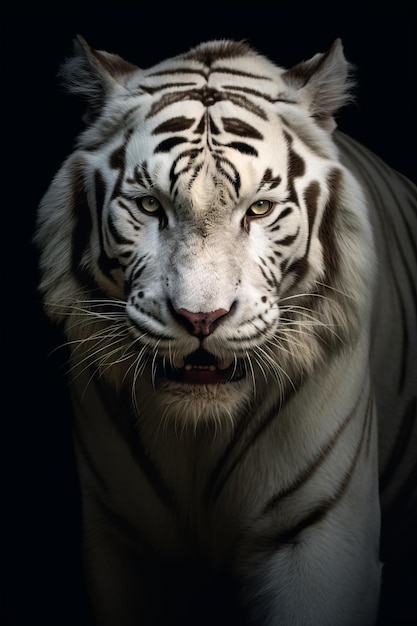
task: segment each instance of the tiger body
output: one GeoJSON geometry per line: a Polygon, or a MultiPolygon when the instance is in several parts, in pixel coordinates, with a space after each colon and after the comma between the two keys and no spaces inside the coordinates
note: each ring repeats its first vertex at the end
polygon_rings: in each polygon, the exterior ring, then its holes
{"type": "Polygon", "coordinates": [[[48,314],[63,325],[71,350],[71,389],[74,411],[74,437],[82,492],[86,577],[97,625],[214,623],[315,625],[373,624],[377,617],[381,577],[380,506],[387,511],[412,475],[415,432],[416,331],[410,301],[412,268],[397,240],[412,248],[411,225],[415,219],[415,191],[411,184],[349,138],[335,131],[332,114],[348,99],[349,75],[340,44],[289,71],[280,69],[240,42],[210,42],[144,71],[111,54],[95,51],[82,41],[64,73],[72,89],[89,101],[89,124],[41,202],[36,240],[41,252],[42,289],[48,314]],[[407,426],[407,445],[400,461],[394,443],[407,426]],[[386,189],[369,184],[384,168],[386,189]],[[230,601],[230,613],[215,604],[216,593],[230,601]],[[378,476],[385,471],[386,490],[379,495],[378,476]],[[400,323],[407,346],[398,341],[400,323]]]}

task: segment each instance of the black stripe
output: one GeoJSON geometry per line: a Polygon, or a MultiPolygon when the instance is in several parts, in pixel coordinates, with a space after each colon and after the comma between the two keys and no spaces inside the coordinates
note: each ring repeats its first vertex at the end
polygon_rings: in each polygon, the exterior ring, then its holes
{"type": "Polygon", "coordinates": [[[111,153],[109,157],[109,164],[110,168],[117,170],[119,172],[117,180],[112,193],[111,199],[113,199],[119,195],[121,190],[123,180],[125,172],[126,149],[130,138],[132,134],[133,130],[131,128],[125,135],[123,144],[122,144],[111,153]]]}
{"type": "Polygon", "coordinates": [[[70,173],[71,177],[72,203],[71,203],[73,219],[75,223],[71,236],[72,254],[71,267],[73,275],[83,284],[87,286],[91,289],[95,289],[97,286],[93,278],[87,270],[82,262],[83,257],[89,242],[92,230],[92,220],[87,195],[84,187],[83,164],[81,161],[77,161],[71,165],[70,173]]]}
{"type": "Polygon", "coordinates": [[[218,157],[216,154],[216,164],[219,171],[232,185],[238,198],[239,194],[241,185],[241,180],[239,172],[233,163],[227,159],[223,157],[218,157]],[[228,165],[233,172],[235,178],[232,178],[230,174],[224,169],[223,165],[228,165]]]}
{"type": "Polygon", "coordinates": [[[95,194],[97,221],[97,227],[99,240],[100,252],[97,262],[101,272],[114,283],[115,281],[111,273],[112,270],[121,266],[116,258],[108,256],[105,250],[103,232],[105,228],[105,224],[103,222],[103,208],[105,199],[106,185],[100,171],[96,170],[94,176],[95,194]]]}
{"type": "Polygon", "coordinates": [[[363,389],[362,389],[352,409],[334,432],[317,452],[315,456],[309,464],[305,466],[298,476],[294,478],[291,484],[273,496],[265,506],[261,514],[261,518],[279,505],[281,501],[302,487],[314,474],[320,467],[337,444],[342,434],[355,416],[359,405],[363,397],[363,389]]]}
{"type": "Polygon", "coordinates": [[[202,102],[203,106],[208,107],[220,101],[224,101],[228,100],[237,106],[246,110],[256,115],[262,119],[267,121],[267,116],[264,110],[244,95],[240,94],[236,94],[210,89],[206,87],[199,89],[180,90],[164,94],[158,101],[152,104],[146,116],[146,119],[153,117],[162,110],[173,104],[183,101],[197,101],[202,102]]]}
{"type": "MultiPolygon", "coordinates": [[[[389,183],[389,178],[395,178],[399,176],[403,182],[410,182],[396,172],[394,173],[378,156],[374,155],[375,159],[372,163],[373,167],[376,172],[385,182],[386,189],[395,205],[397,211],[401,214],[402,222],[405,228],[408,242],[413,252],[415,260],[417,264],[417,240],[416,233],[413,232],[405,216],[403,205],[399,200],[392,187],[389,183]]],[[[390,224],[390,230],[395,238],[397,250],[402,259],[402,263],[410,286],[410,292],[413,298],[414,304],[414,308],[417,314],[417,289],[414,278],[415,274],[408,264],[409,260],[405,255],[404,250],[404,243],[401,238],[396,227],[397,222],[392,219],[392,215],[386,211],[385,215],[390,224]]],[[[409,190],[414,192],[413,197],[409,199],[409,205],[416,217],[416,189],[410,186],[409,190]]],[[[377,205],[383,205],[387,203],[381,193],[380,189],[373,184],[372,187],[381,202],[377,205]]],[[[357,147],[358,151],[362,154],[368,165],[369,163],[369,158],[360,143],[357,147]]],[[[368,182],[372,182],[371,178],[368,182]]]]}
{"type": "Polygon", "coordinates": [[[280,240],[276,240],[272,243],[283,246],[288,246],[292,244],[297,238],[299,234],[299,227],[295,235],[289,235],[280,240]]]}
{"type": "Polygon", "coordinates": [[[261,140],[263,140],[263,135],[255,128],[251,125],[238,118],[230,117],[222,117],[223,128],[225,132],[227,132],[243,137],[261,140]]]}
{"type": "Polygon", "coordinates": [[[132,211],[131,202],[131,198],[129,197],[126,198],[126,202],[124,198],[120,197],[117,200],[118,205],[122,211],[127,212],[127,221],[132,227],[135,231],[139,231],[143,225],[143,222],[139,219],[137,214],[132,211]]]}
{"type": "Polygon", "coordinates": [[[307,208],[308,222],[308,237],[305,255],[303,256],[308,257],[310,249],[311,239],[313,229],[316,217],[317,211],[318,198],[320,194],[320,184],[316,181],[312,181],[304,191],[304,200],[307,208]]]}
{"type": "Polygon", "coordinates": [[[236,150],[243,154],[246,154],[251,156],[258,157],[258,151],[254,148],[248,144],[241,142],[231,142],[227,144],[225,144],[225,147],[228,147],[236,150]]]}
{"type": "Polygon", "coordinates": [[[141,185],[146,188],[150,188],[154,185],[147,167],[147,161],[145,161],[135,167],[134,176],[136,181],[141,185]]]}
{"type": "Polygon", "coordinates": [[[177,116],[159,124],[152,132],[153,135],[165,133],[170,132],[179,132],[187,130],[192,126],[195,121],[195,118],[188,118],[184,116],[177,116]]]}
{"type": "Polygon", "coordinates": [[[154,86],[149,85],[145,86],[141,85],[140,88],[145,92],[151,95],[169,89],[183,87],[190,87],[195,88],[196,84],[195,82],[187,82],[170,82],[164,83],[154,86]]]}
{"type": "MultiPolygon", "coordinates": [[[[275,98],[270,96],[270,95],[255,89],[248,87],[237,85],[226,85],[222,85],[222,88],[227,91],[229,90],[234,92],[238,92],[251,95],[264,100],[270,103],[278,102],[275,98]]],[[[278,101],[283,102],[282,98],[278,100],[278,101]]]]}
{"type": "MultiPolygon", "coordinates": [[[[193,89],[175,91],[166,93],[167,94],[162,95],[160,99],[152,104],[145,118],[148,119],[154,116],[158,113],[172,104],[185,101],[192,101],[205,102],[208,96],[207,89],[197,89],[193,88],[193,89]]],[[[216,92],[217,96],[217,100],[226,99],[226,95],[216,92]]],[[[211,90],[211,94],[213,95],[213,90],[211,90]]]]}
{"type": "Polygon", "coordinates": [[[265,121],[267,121],[268,117],[265,111],[261,107],[251,100],[245,96],[241,94],[234,94],[229,92],[227,95],[228,97],[227,99],[233,104],[255,115],[265,121]]]}
{"type": "Polygon", "coordinates": [[[416,396],[410,400],[407,406],[402,417],[400,426],[395,439],[395,444],[392,449],[389,458],[381,472],[379,482],[381,493],[386,487],[393,478],[398,467],[405,456],[405,453],[411,441],[411,435],[416,422],[417,403],[416,396]]]}
{"type": "Polygon", "coordinates": [[[372,427],[372,400],[369,399],[366,413],[363,422],[362,429],[355,452],[350,463],[343,476],[334,494],[318,503],[312,511],[310,512],[296,524],[280,532],[268,541],[270,550],[273,544],[274,551],[288,544],[295,543],[297,538],[303,531],[324,519],[328,514],[342,499],[354,475],[354,471],[361,452],[368,437],[368,432],[372,427]]]}
{"type": "Polygon", "coordinates": [[[174,493],[163,480],[160,473],[146,452],[142,444],[139,431],[135,423],[135,418],[131,410],[131,402],[128,392],[117,394],[111,390],[97,375],[95,381],[105,404],[109,411],[110,418],[115,428],[121,437],[125,442],[137,464],[155,493],[158,497],[165,507],[173,511],[177,509],[174,493]]]}
{"type": "MultiPolygon", "coordinates": [[[[262,266],[262,265],[258,263],[258,266],[265,280],[269,287],[277,293],[279,288],[279,284],[274,273],[273,269],[271,269],[266,261],[261,257],[260,258],[261,263],[269,270],[270,277],[266,272],[262,266]]],[[[253,339],[253,334],[252,337],[253,339]]]]}
{"type": "MultiPolygon", "coordinates": [[[[376,217],[379,221],[381,232],[385,242],[385,253],[390,272],[390,276],[396,295],[401,323],[402,340],[400,353],[402,357],[398,383],[398,391],[402,393],[406,378],[409,340],[408,339],[408,327],[406,313],[407,307],[397,279],[397,270],[393,258],[393,247],[391,243],[391,237],[395,238],[396,244],[395,249],[405,264],[407,260],[402,253],[403,244],[397,234],[395,224],[387,210],[383,213],[379,210],[375,210],[376,217]]],[[[366,171],[369,175],[364,178],[364,187],[372,197],[376,208],[385,206],[386,200],[379,187],[375,183],[372,175],[376,173],[386,184],[386,189],[398,208],[401,206],[386,179],[385,168],[392,177],[392,173],[382,161],[375,157],[375,161],[370,162],[369,157],[362,147],[358,144],[357,148],[360,155],[364,157],[359,166],[360,173],[363,177],[366,171]],[[377,171],[377,163],[382,165],[377,171]]],[[[417,307],[416,292],[412,272],[407,264],[405,268],[406,277],[410,287],[410,293],[413,297],[415,309],[417,307]]],[[[358,156],[350,146],[345,146],[346,151],[356,164],[358,156]]],[[[413,317],[414,321],[417,316],[416,309],[413,317]]],[[[381,255],[384,251],[377,250],[381,255]]]]}
{"type": "Polygon", "coordinates": [[[180,176],[188,172],[193,166],[193,162],[201,152],[202,152],[203,148],[192,148],[180,153],[173,161],[170,170],[170,193],[172,194],[176,183],[180,176]],[[182,159],[187,159],[188,163],[179,172],[175,172],[177,165],[182,159]]]}
{"type": "Polygon", "coordinates": [[[255,74],[229,67],[221,66],[217,66],[211,70],[211,74],[217,73],[221,73],[246,78],[250,78],[256,80],[265,80],[269,82],[273,82],[270,76],[260,75],[255,74]]]}
{"type": "Polygon", "coordinates": [[[330,285],[334,284],[335,278],[338,272],[340,260],[339,257],[339,248],[336,242],[337,235],[335,227],[336,215],[337,214],[340,194],[339,189],[341,183],[342,175],[341,170],[335,168],[330,173],[328,177],[328,186],[330,194],[324,210],[318,233],[319,239],[322,245],[325,270],[325,275],[323,282],[330,285]]]}
{"type": "Polygon", "coordinates": [[[294,182],[295,178],[302,177],[305,173],[305,163],[302,157],[292,148],[293,140],[290,134],[284,131],[284,137],[288,148],[287,161],[287,167],[288,183],[287,181],[288,200],[289,200],[298,206],[298,196],[296,192],[294,182]]]}
{"type": "Polygon", "coordinates": [[[129,291],[130,292],[132,291],[134,284],[133,286],[134,281],[138,279],[147,266],[146,261],[148,255],[146,254],[136,259],[134,263],[130,268],[130,276],[128,281],[129,291]]]}
{"type": "Polygon", "coordinates": [[[109,231],[113,238],[116,243],[122,245],[134,245],[134,241],[123,236],[117,229],[114,222],[112,215],[108,216],[107,223],[109,231]]]}
{"type": "MultiPolygon", "coordinates": [[[[312,181],[304,192],[304,200],[307,208],[308,222],[308,233],[306,249],[303,257],[299,258],[294,261],[286,268],[286,272],[292,272],[295,276],[295,282],[302,280],[309,270],[310,265],[308,258],[310,250],[311,238],[317,212],[318,199],[320,192],[320,184],[316,181],[312,181]]],[[[284,245],[284,242],[276,241],[273,243],[284,245]]]]}
{"type": "Polygon", "coordinates": [[[293,212],[293,208],[291,207],[286,207],[270,225],[268,228],[269,232],[274,232],[279,230],[281,225],[280,223],[282,219],[283,219],[289,215],[293,212]]]}
{"type": "MultiPolygon", "coordinates": [[[[160,153],[167,153],[171,151],[175,147],[180,144],[187,143],[188,140],[186,138],[175,136],[164,140],[157,145],[154,151],[155,154],[160,153]]],[[[192,143],[194,142],[189,142],[192,143]]]]}
{"type": "Polygon", "coordinates": [[[282,179],[280,175],[274,177],[271,169],[267,167],[258,187],[257,192],[259,192],[265,188],[269,190],[276,188],[281,183],[282,179]]]}
{"type": "Polygon", "coordinates": [[[279,415],[281,409],[289,400],[296,391],[301,381],[293,381],[294,387],[287,388],[285,398],[279,398],[272,408],[263,416],[262,415],[253,423],[254,417],[249,410],[242,417],[233,437],[221,458],[214,469],[207,484],[206,489],[205,496],[212,506],[214,502],[220,495],[222,490],[232,474],[249,452],[250,448],[255,445],[259,438],[279,415]]]}
{"type": "MultiPolygon", "coordinates": [[[[146,78],[174,75],[187,74],[191,74],[207,78],[209,74],[205,69],[193,68],[188,67],[190,66],[180,66],[175,68],[165,70],[161,70],[154,72],[148,74],[146,78]]],[[[140,84],[139,87],[143,88],[140,84]]]]}

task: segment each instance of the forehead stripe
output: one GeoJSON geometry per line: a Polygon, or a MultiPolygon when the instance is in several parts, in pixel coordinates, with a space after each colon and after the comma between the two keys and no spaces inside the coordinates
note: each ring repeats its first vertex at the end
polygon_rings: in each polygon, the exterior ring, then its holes
{"type": "Polygon", "coordinates": [[[167,153],[171,151],[175,147],[183,143],[188,143],[187,139],[183,137],[174,136],[164,140],[157,145],[153,153],[167,153]]]}
{"type": "Polygon", "coordinates": [[[163,94],[159,100],[152,104],[149,111],[146,116],[147,120],[172,104],[183,101],[200,101],[204,106],[208,107],[219,101],[229,101],[233,104],[254,114],[264,120],[268,119],[264,110],[245,95],[241,94],[209,89],[206,86],[201,89],[180,90],[163,94]]]}
{"type": "Polygon", "coordinates": [[[256,139],[263,140],[263,135],[259,131],[249,124],[240,119],[236,118],[228,117],[223,117],[222,119],[223,127],[224,131],[232,133],[239,136],[256,139]]]}
{"type": "Polygon", "coordinates": [[[233,68],[224,67],[220,67],[212,68],[210,73],[212,74],[217,73],[221,73],[248,78],[256,80],[263,80],[271,82],[273,81],[270,77],[263,75],[258,75],[233,68]]]}
{"type": "Polygon", "coordinates": [[[188,87],[195,87],[197,83],[193,82],[179,82],[175,83],[165,83],[155,86],[141,86],[142,91],[151,95],[168,89],[176,88],[181,87],[181,88],[188,87]]]}
{"type": "Polygon", "coordinates": [[[241,153],[257,157],[258,155],[258,151],[253,147],[243,142],[231,142],[225,145],[228,147],[236,150],[240,152],[241,153]]]}
{"type": "Polygon", "coordinates": [[[192,126],[195,121],[195,118],[188,118],[184,116],[179,116],[170,119],[158,125],[152,132],[153,135],[160,134],[168,132],[177,132],[187,130],[192,126]]]}
{"type": "MultiPolygon", "coordinates": [[[[149,73],[147,77],[148,78],[164,76],[184,74],[191,74],[200,75],[207,79],[208,72],[203,69],[199,69],[194,67],[193,68],[187,67],[178,67],[174,69],[161,70],[156,72],[149,73]]],[[[142,84],[138,85],[143,88],[142,84]]]]}

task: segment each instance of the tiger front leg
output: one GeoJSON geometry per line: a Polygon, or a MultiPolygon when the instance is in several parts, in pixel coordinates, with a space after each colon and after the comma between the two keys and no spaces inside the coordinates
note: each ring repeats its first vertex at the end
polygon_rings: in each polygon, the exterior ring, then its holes
{"type": "MultiPolygon", "coordinates": [[[[187,600],[188,580],[175,561],[164,560],[158,552],[138,545],[137,540],[124,534],[114,527],[104,525],[96,527],[94,533],[86,532],[84,553],[85,559],[86,583],[94,617],[94,626],[157,626],[164,624],[179,624],[198,623],[198,615],[195,622],[185,622],[181,617],[187,614],[187,600]]],[[[188,578],[192,580],[192,570],[188,578]]]]}
{"type": "MultiPolygon", "coordinates": [[[[241,569],[243,573],[242,596],[251,625],[262,626],[370,626],[376,624],[381,580],[381,564],[379,560],[379,504],[375,492],[371,497],[366,511],[362,510],[360,515],[355,513],[354,502],[349,498],[333,512],[318,521],[313,519],[298,533],[296,527],[286,535],[274,533],[272,528],[258,540],[252,537],[241,553],[246,562],[241,569]]],[[[317,511],[317,517],[325,512],[317,511]]]]}
{"type": "Polygon", "coordinates": [[[86,584],[94,618],[94,626],[134,626],[138,624],[138,618],[142,624],[152,623],[149,619],[150,605],[150,583],[151,573],[149,563],[145,558],[142,563],[148,562],[148,567],[142,566],[134,548],[126,537],[122,537],[120,532],[109,524],[104,518],[101,523],[90,525],[86,522],[84,536],[84,563],[86,584]]]}

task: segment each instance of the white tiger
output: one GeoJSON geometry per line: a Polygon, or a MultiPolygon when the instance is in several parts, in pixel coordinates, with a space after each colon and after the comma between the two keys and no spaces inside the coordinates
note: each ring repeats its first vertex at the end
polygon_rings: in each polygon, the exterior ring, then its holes
{"type": "Polygon", "coordinates": [[[74,54],[62,70],[69,89],[87,100],[86,127],[40,203],[35,241],[40,251],[41,288],[49,317],[63,327],[71,353],[71,389],[74,411],[74,434],[83,503],[86,580],[97,625],[202,624],[357,626],[376,623],[381,584],[380,501],[390,520],[388,544],[381,556],[399,549],[407,509],[416,504],[410,487],[416,448],[416,258],[412,227],[416,222],[414,186],[361,146],[335,130],[334,113],[349,100],[350,71],[338,39],[328,51],[285,71],[241,42],[211,41],[145,71],[110,53],[92,49],[79,37],[74,54]],[[378,472],[384,487],[379,497],[378,472]]]}

